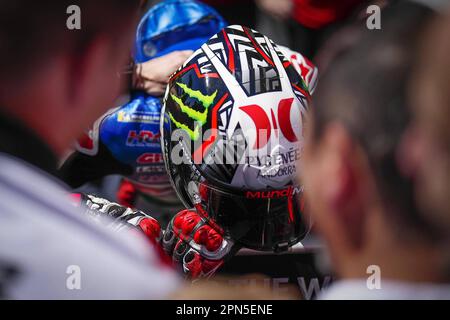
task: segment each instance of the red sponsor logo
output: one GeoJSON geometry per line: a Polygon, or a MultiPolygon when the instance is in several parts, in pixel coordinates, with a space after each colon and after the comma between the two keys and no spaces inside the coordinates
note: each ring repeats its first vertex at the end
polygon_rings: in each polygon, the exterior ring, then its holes
{"type": "Polygon", "coordinates": [[[290,186],[287,188],[279,190],[257,191],[247,191],[245,195],[247,199],[274,199],[287,197],[291,197],[302,192],[302,188],[300,187],[296,187],[290,186]]]}
{"type": "Polygon", "coordinates": [[[277,135],[278,127],[286,139],[290,142],[295,142],[299,140],[295,133],[290,118],[290,113],[294,98],[286,98],[288,99],[283,99],[279,102],[277,115],[278,117],[278,122],[272,109],[269,116],[261,106],[254,104],[240,107],[240,109],[246,113],[254,122],[256,129],[256,141],[253,147],[255,149],[259,149],[264,147],[270,139],[273,130],[274,128],[277,135]]]}
{"type": "Polygon", "coordinates": [[[139,157],[136,161],[139,164],[146,164],[163,163],[163,157],[161,153],[145,153],[140,156],[139,157]]]}
{"type": "Polygon", "coordinates": [[[160,137],[161,136],[159,132],[157,133],[147,130],[141,130],[138,134],[136,130],[130,130],[128,134],[127,141],[127,145],[130,146],[145,146],[159,141],[160,137]]]}

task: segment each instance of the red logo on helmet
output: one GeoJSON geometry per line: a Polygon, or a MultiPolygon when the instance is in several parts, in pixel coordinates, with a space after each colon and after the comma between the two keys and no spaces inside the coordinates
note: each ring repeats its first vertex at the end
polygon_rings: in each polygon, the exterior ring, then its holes
{"type": "MultiPolygon", "coordinates": [[[[252,118],[256,128],[256,141],[253,149],[259,149],[265,146],[271,137],[272,131],[272,127],[270,118],[261,106],[254,104],[253,105],[243,106],[239,108],[252,118]]],[[[289,98],[280,100],[278,107],[278,123],[273,111],[271,109],[271,117],[275,134],[277,134],[278,127],[286,139],[290,142],[295,142],[299,140],[295,133],[290,118],[290,114],[292,105],[294,98],[289,98]]]]}
{"type": "Polygon", "coordinates": [[[287,188],[279,190],[256,191],[246,191],[245,196],[246,198],[251,199],[275,199],[287,197],[292,197],[303,192],[303,188],[302,187],[294,186],[288,186],[287,188]]]}

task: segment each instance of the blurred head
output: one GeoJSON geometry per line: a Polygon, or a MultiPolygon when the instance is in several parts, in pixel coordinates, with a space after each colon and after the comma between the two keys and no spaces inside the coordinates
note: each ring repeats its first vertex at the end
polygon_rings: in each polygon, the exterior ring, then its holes
{"type": "Polygon", "coordinates": [[[46,0],[35,2],[18,0],[16,1],[2,1],[0,8],[1,19],[0,24],[0,108],[32,129],[52,147],[55,152],[61,154],[82,131],[104,112],[118,94],[121,87],[121,80],[118,75],[124,68],[128,61],[139,4],[139,0],[54,1],[46,0]],[[67,26],[73,12],[67,9],[72,5],[76,5],[80,8],[81,29],[70,30],[67,26]]]}
{"type": "Polygon", "coordinates": [[[450,36],[450,14],[435,21],[427,32],[422,45],[419,63],[415,71],[410,88],[410,98],[413,115],[413,122],[404,142],[405,157],[409,160],[405,165],[405,171],[416,180],[416,195],[428,217],[437,227],[450,236],[450,201],[449,197],[450,183],[450,36]]]}
{"type": "Polygon", "coordinates": [[[420,33],[432,12],[419,5],[406,4],[391,7],[383,13],[383,32],[366,32],[350,51],[339,56],[320,80],[313,105],[303,160],[302,177],[305,188],[306,202],[309,206],[316,227],[327,243],[336,272],[343,277],[365,276],[368,265],[376,264],[385,266],[384,273],[394,275],[395,271],[388,269],[404,258],[403,254],[416,253],[432,254],[430,248],[438,236],[416,207],[411,179],[402,175],[398,153],[400,140],[410,120],[406,96],[406,87],[415,58],[416,46],[420,33]]]}

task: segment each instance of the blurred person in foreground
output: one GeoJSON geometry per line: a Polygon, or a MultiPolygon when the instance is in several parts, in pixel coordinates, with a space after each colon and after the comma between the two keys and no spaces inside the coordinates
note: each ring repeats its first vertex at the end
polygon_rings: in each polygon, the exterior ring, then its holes
{"type": "MultiPolygon", "coordinates": [[[[138,234],[113,233],[89,221],[69,202],[68,190],[55,176],[58,159],[64,155],[83,130],[98,118],[120,93],[121,81],[118,74],[128,60],[140,0],[117,0],[75,1],[82,11],[81,30],[70,30],[66,27],[67,9],[74,1],[44,1],[34,2],[19,0],[1,3],[0,12],[0,138],[0,269],[5,276],[0,281],[0,298],[17,299],[142,299],[172,297],[205,298],[206,289],[184,291],[182,282],[171,268],[165,265],[150,248],[146,240],[138,234]]],[[[237,297],[235,290],[230,290],[227,297],[240,298],[264,298],[260,288],[248,296],[244,287],[237,297]]],[[[217,287],[216,297],[227,298],[217,287]]]]}
{"type": "Polygon", "coordinates": [[[433,14],[431,10],[420,5],[407,2],[401,2],[384,11],[382,33],[367,32],[351,50],[338,56],[333,63],[333,67],[319,81],[308,130],[302,169],[306,199],[317,230],[325,240],[337,281],[318,298],[327,299],[450,299],[450,285],[448,276],[445,272],[445,253],[441,246],[444,235],[427,221],[425,214],[416,207],[413,181],[401,173],[401,160],[398,156],[400,142],[410,120],[407,98],[407,85],[413,65],[416,61],[417,44],[421,33],[433,14]],[[373,280],[379,274],[379,283],[373,280]],[[372,270],[379,270],[375,275],[372,270]]]}
{"type": "Polygon", "coordinates": [[[405,135],[404,146],[405,157],[404,169],[416,182],[416,196],[431,221],[447,235],[447,241],[450,241],[450,201],[449,197],[450,183],[450,36],[450,14],[445,15],[436,20],[429,29],[422,45],[419,62],[410,86],[410,103],[414,117],[410,131],[405,135]]]}
{"type": "Polygon", "coordinates": [[[26,1],[2,2],[0,9],[2,19],[0,27],[1,58],[0,91],[0,211],[1,269],[12,270],[11,276],[2,280],[2,298],[22,299],[87,298],[155,298],[167,295],[178,286],[179,280],[169,268],[163,266],[144,240],[111,233],[86,221],[69,202],[66,189],[55,177],[58,160],[67,152],[76,137],[110,105],[121,89],[121,80],[117,75],[127,62],[140,1],[100,1],[76,1],[82,12],[81,30],[70,30],[66,27],[67,9],[73,3],[68,1],[41,1],[37,3],[26,1]],[[70,282],[69,276],[78,272],[82,278],[70,282]]]}

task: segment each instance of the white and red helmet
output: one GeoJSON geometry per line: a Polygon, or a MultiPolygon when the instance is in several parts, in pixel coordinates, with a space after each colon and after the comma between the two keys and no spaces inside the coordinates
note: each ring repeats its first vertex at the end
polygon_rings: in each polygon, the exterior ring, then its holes
{"type": "MultiPolygon", "coordinates": [[[[203,212],[224,235],[235,242],[252,249],[276,251],[283,250],[296,243],[303,238],[309,229],[309,224],[304,218],[302,204],[302,187],[296,180],[299,159],[302,153],[304,120],[310,97],[310,89],[296,68],[275,43],[259,32],[246,27],[235,25],[225,28],[212,37],[195,52],[171,78],[167,90],[162,111],[161,128],[164,159],[171,180],[180,198],[187,207],[196,207],[203,212]]],[[[316,80],[318,71],[311,64],[313,73],[308,80],[316,80]]]]}

